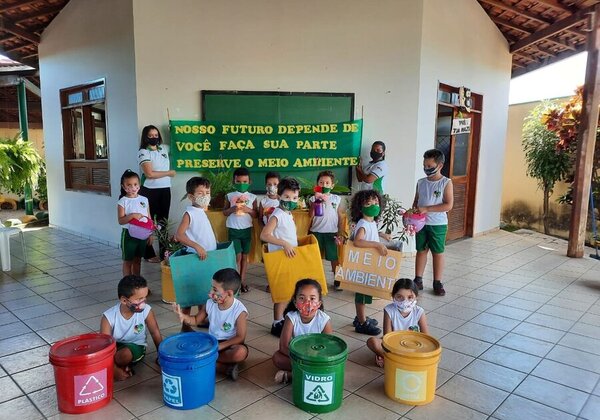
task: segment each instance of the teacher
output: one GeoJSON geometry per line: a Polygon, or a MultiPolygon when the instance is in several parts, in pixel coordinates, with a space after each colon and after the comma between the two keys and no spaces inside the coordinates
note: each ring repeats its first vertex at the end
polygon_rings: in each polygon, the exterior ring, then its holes
{"type": "Polygon", "coordinates": [[[371,147],[370,156],[372,160],[363,166],[361,159],[356,167],[356,177],[360,184],[360,190],[375,190],[382,194],[384,189],[384,178],[387,174],[388,170],[387,164],[385,161],[385,153],[386,147],[384,142],[380,141],[375,141],[371,147]]]}
{"type": "MultiPolygon", "coordinates": [[[[138,162],[142,173],[140,195],[145,196],[149,202],[151,218],[159,222],[163,229],[167,229],[171,198],[171,177],[175,176],[176,172],[170,169],[170,164],[167,146],[163,144],[162,137],[157,127],[149,125],[142,129],[140,146],[138,157],[138,162]]],[[[146,261],[154,263],[160,262],[164,257],[165,251],[159,243],[159,256],[156,256],[155,251],[152,245],[147,245],[144,257],[146,261]]]]}

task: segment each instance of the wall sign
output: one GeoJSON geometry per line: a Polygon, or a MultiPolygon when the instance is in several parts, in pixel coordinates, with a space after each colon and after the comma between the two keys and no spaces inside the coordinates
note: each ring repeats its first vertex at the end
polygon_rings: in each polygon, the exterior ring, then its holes
{"type": "Polygon", "coordinates": [[[471,118],[457,118],[452,120],[451,136],[452,135],[471,133],[471,118]]]}

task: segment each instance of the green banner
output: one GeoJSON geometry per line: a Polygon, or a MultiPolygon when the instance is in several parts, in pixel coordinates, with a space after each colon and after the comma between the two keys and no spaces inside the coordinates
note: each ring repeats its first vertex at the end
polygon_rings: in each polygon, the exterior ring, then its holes
{"type": "Polygon", "coordinates": [[[172,168],[178,171],[206,171],[245,167],[251,169],[274,169],[287,171],[356,166],[360,153],[362,133],[362,120],[337,123],[259,125],[245,124],[227,124],[195,121],[175,121],[170,121],[172,168]]]}

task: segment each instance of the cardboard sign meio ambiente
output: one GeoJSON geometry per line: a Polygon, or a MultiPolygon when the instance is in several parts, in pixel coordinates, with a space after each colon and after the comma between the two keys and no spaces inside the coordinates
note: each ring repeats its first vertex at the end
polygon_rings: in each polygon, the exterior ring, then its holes
{"type": "Polygon", "coordinates": [[[383,256],[376,248],[359,248],[354,246],[351,240],[344,247],[343,263],[338,266],[335,275],[335,280],[341,281],[341,286],[345,289],[356,292],[385,299],[391,299],[391,294],[394,284],[399,277],[402,253],[396,251],[388,250],[387,255],[383,256]]]}

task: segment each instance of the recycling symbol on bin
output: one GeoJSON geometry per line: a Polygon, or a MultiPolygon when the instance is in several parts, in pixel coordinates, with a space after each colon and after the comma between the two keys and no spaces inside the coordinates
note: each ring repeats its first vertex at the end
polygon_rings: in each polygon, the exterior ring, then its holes
{"type": "Polygon", "coordinates": [[[317,385],[309,394],[306,398],[307,400],[316,402],[321,403],[328,402],[329,398],[326,393],[324,389],[319,385],[317,385]]]}
{"type": "Polygon", "coordinates": [[[177,387],[175,383],[172,379],[168,378],[166,378],[163,383],[163,387],[165,392],[170,395],[177,396],[179,395],[177,387]]]}

